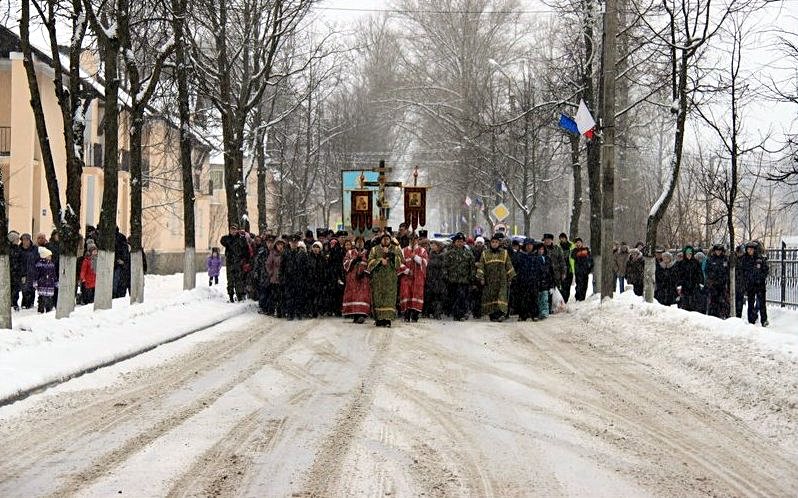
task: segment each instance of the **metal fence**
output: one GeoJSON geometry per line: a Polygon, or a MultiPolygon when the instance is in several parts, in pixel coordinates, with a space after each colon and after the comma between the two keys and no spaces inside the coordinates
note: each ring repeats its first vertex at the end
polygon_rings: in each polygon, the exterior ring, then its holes
{"type": "Polygon", "coordinates": [[[798,308],[798,249],[788,249],[783,241],[781,249],[770,249],[766,251],[768,259],[769,271],[769,275],[767,281],[767,302],[778,304],[782,307],[798,308]]]}

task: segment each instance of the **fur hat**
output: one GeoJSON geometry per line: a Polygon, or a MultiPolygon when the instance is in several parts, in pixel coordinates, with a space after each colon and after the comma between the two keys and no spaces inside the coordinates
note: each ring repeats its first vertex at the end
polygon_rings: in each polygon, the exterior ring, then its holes
{"type": "Polygon", "coordinates": [[[544,233],[543,238],[543,240],[554,240],[554,235],[550,233],[544,233]]]}
{"type": "Polygon", "coordinates": [[[319,241],[315,241],[312,245],[312,247],[319,247],[319,249],[323,249],[323,244],[319,241]]]}
{"type": "Polygon", "coordinates": [[[307,249],[305,244],[302,240],[298,241],[297,246],[300,249],[305,250],[307,249]]]}
{"type": "Polygon", "coordinates": [[[461,240],[465,241],[466,239],[463,233],[462,232],[458,232],[452,239],[454,241],[461,240]]]}
{"type": "Polygon", "coordinates": [[[500,241],[504,238],[504,234],[500,232],[495,232],[491,238],[491,241],[496,240],[500,241]]]}
{"type": "Polygon", "coordinates": [[[43,246],[39,246],[38,249],[39,257],[42,258],[47,258],[52,256],[52,252],[50,250],[43,246]]]}

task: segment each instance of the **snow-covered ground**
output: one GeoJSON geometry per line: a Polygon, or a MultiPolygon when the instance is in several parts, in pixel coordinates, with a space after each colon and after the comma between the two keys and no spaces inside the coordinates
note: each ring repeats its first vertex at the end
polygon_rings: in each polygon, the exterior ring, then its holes
{"type": "Polygon", "coordinates": [[[218,286],[208,287],[200,277],[197,289],[186,292],[182,290],[182,274],[166,276],[150,275],[146,277],[145,303],[131,306],[127,297],[114,300],[113,309],[95,312],[92,305],[78,307],[70,317],[55,321],[54,312],[39,315],[35,310],[24,310],[13,315],[13,330],[0,330],[0,396],[0,400],[25,390],[63,378],[105,362],[111,361],[174,338],[196,329],[205,327],[242,313],[251,306],[245,303],[228,303],[223,275],[218,286]]]}
{"type": "Polygon", "coordinates": [[[225,495],[270,496],[708,496],[798,496],[798,332],[798,312],[771,308],[771,328],[765,329],[734,319],[725,321],[645,302],[629,290],[602,304],[595,295],[542,322],[397,322],[387,330],[331,318],[291,322],[262,317],[243,305],[225,303],[224,287],[182,292],[180,275],[148,282],[148,309],[120,303],[110,315],[83,309],[70,319],[89,328],[69,331],[51,317],[27,316],[0,344],[0,369],[8,368],[6,358],[18,358],[14,370],[0,370],[4,390],[15,384],[18,372],[32,382],[55,371],[36,359],[36,351],[64,372],[72,365],[57,354],[80,355],[79,367],[235,314],[223,323],[118,364],[97,371],[0,409],[0,446],[15,458],[0,460],[0,495],[162,496],[225,495]]]}
{"type": "Polygon", "coordinates": [[[570,309],[573,316],[585,324],[578,335],[598,349],[622,353],[650,366],[669,381],[698,395],[746,421],[755,429],[783,445],[798,451],[798,311],[771,306],[768,310],[770,327],[766,328],[735,318],[724,320],[657,304],[647,304],[641,298],[628,291],[617,295],[612,301],[602,303],[595,297],[570,309]]]}

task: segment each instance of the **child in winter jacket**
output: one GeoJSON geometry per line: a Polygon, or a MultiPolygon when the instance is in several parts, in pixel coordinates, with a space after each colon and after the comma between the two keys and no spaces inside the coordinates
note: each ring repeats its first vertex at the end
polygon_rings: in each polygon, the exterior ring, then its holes
{"type": "Polygon", "coordinates": [[[53,299],[57,285],[57,276],[54,263],[52,260],[52,252],[44,246],[38,246],[39,259],[35,264],[33,284],[38,294],[38,312],[43,313],[51,311],[54,308],[53,299]]]}
{"type": "Polygon", "coordinates": [[[212,250],[211,255],[207,259],[206,263],[207,271],[209,279],[209,286],[216,284],[218,285],[218,281],[221,267],[222,263],[220,256],[220,250],[215,246],[212,250]]]}
{"type": "Polygon", "coordinates": [[[80,267],[79,280],[81,295],[81,302],[84,304],[94,303],[94,299],[96,283],[96,265],[98,250],[94,244],[87,244],[86,251],[80,267]]]}

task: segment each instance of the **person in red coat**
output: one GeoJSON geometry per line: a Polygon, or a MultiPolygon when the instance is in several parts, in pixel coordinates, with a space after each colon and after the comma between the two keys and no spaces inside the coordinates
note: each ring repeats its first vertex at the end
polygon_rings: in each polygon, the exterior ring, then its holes
{"type": "Polygon", "coordinates": [[[412,321],[417,322],[424,305],[424,293],[429,256],[426,250],[421,246],[417,235],[413,232],[410,236],[410,244],[401,251],[405,266],[409,269],[407,273],[400,275],[400,310],[403,314],[406,322],[412,321]]]}
{"type": "Polygon", "coordinates": [[[80,268],[79,281],[81,292],[81,303],[86,304],[93,303],[96,284],[96,263],[98,251],[94,244],[87,244],[86,252],[80,268]]]}
{"type": "Polygon", "coordinates": [[[359,235],[355,240],[354,248],[348,241],[345,245],[346,251],[343,262],[343,267],[346,281],[342,307],[342,316],[354,318],[354,323],[363,324],[371,312],[371,289],[367,271],[368,267],[368,253],[365,249],[365,239],[359,235]]]}

